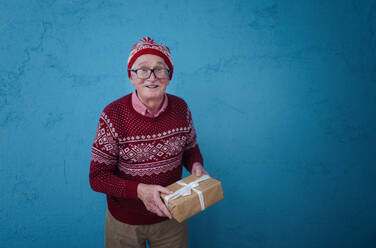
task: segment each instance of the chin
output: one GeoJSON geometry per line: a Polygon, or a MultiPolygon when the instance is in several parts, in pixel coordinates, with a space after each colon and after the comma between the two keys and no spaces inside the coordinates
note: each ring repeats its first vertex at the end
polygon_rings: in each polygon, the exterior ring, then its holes
{"type": "Polygon", "coordinates": [[[158,99],[164,96],[164,92],[154,92],[150,93],[147,93],[143,96],[147,99],[151,99],[149,100],[154,99],[158,99]]]}

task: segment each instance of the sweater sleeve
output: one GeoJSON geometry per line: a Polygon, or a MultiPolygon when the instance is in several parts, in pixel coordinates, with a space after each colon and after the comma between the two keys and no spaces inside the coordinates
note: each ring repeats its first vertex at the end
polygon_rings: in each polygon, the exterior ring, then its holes
{"type": "Polygon", "coordinates": [[[192,172],[192,167],[195,162],[200,162],[203,166],[203,158],[200,151],[197,141],[196,132],[194,127],[193,122],[189,108],[187,106],[187,118],[189,125],[189,132],[187,136],[187,140],[183,155],[183,163],[189,172],[192,172]]]}
{"type": "Polygon", "coordinates": [[[95,191],[121,198],[137,198],[137,190],[138,182],[126,180],[119,177],[115,174],[117,167],[119,152],[117,134],[112,124],[104,111],[100,117],[92,149],[90,166],[89,179],[91,188],[95,191]]]}

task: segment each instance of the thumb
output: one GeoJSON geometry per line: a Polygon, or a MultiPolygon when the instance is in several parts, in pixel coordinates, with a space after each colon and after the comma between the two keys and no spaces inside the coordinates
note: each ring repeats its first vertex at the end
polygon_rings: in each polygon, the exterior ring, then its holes
{"type": "Polygon", "coordinates": [[[201,177],[202,171],[202,167],[201,166],[197,166],[193,168],[192,173],[194,175],[199,177],[200,175],[201,177]]]}
{"type": "Polygon", "coordinates": [[[169,190],[170,189],[160,186],[158,186],[157,190],[162,193],[169,194],[173,193],[173,191],[169,190]]]}
{"type": "Polygon", "coordinates": [[[199,169],[195,169],[194,171],[194,175],[198,177],[201,176],[202,172],[201,169],[197,168],[199,169]]]}

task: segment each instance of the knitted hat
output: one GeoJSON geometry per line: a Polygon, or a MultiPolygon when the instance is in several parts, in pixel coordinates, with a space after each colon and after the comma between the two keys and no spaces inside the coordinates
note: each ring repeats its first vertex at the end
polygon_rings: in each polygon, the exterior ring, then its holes
{"type": "Polygon", "coordinates": [[[150,37],[145,37],[147,38],[144,38],[139,41],[133,46],[128,59],[128,67],[127,65],[129,79],[131,77],[131,73],[130,69],[131,69],[133,64],[139,56],[146,54],[151,54],[156,55],[162,57],[169,68],[170,70],[170,76],[169,74],[170,80],[171,80],[173,72],[173,65],[171,57],[169,48],[163,44],[159,44],[153,41],[150,37]]]}

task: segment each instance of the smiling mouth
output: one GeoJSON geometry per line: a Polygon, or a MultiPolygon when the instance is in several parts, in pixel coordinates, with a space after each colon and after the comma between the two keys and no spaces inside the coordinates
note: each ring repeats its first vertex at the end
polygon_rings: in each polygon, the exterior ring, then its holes
{"type": "Polygon", "coordinates": [[[152,88],[158,88],[160,86],[156,85],[150,85],[145,87],[150,88],[154,89],[152,88]]]}

